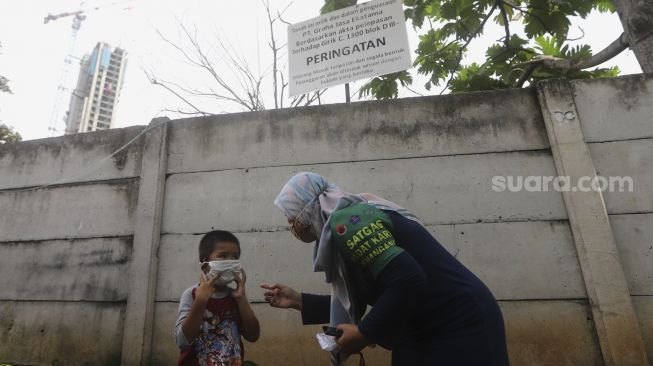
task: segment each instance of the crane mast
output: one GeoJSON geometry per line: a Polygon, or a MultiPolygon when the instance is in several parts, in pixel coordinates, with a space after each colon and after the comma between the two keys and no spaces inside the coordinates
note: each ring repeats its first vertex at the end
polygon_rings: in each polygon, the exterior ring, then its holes
{"type": "Polygon", "coordinates": [[[56,15],[50,14],[44,18],[44,24],[62,17],[73,16],[72,25],[72,29],[64,61],[64,65],[59,80],[55,101],[50,118],[48,129],[50,138],[58,132],[63,130],[59,128],[62,121],[65,126],[64,116],[62,116],[61,109],[62,103],[64,103],[70,89],[69,85],[70,81],[69,79],[70,69],[78,32],[82,23],[86,18],[84,11],[80,11],[63,13],[56,15]]]}

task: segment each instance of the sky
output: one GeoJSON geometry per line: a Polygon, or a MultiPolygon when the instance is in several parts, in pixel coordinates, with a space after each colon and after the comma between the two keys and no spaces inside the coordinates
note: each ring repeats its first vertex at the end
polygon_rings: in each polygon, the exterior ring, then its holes
{"type": "MultiPolygon", "coordinates": [[[[235,54],[247,60],[254,73],[269,74],[272,57],[267,44],[270,37],[267,16],[260,0],[223,1],[218,0],[88,0],[81,4],[87,15],[76,37],[68,85],[74,85],[79,71],[79,59],[100,41],[125,49],[128,54],[127,70],[116,110],[115,128],[148,124],[152,118],[162,116],[178,119],[181,115],[169,110],[189,109],[187,104],[159,86],[151,84],[145,73],[195,89],[209,87],[208,77],[191,66],[178,51],[164,41],[160,34],[180,44],[180,23],[197,30],[198,38],[207,50],[215,49],[218,38],[235,54]]],[[[0,122],[8,124],[21,134],[24,140],[63,135],[64,121],[56,121],[54,130],[50,129],[58,88],[71,38],[72,17],[62,18],[44,25],[43,18],[47,15],[79,10],[80,0],[0,0],[0,74],[8,78],[13,94],[0,93],[0,122]]],[[[593,13],[586,19],[573,19],[569,38],[585,35],[578,43],[588,43],[595,52],[610,44],[622,31],[617,15],[593,13]]],[[[268,0],[273,11],[287,9],[282,18],[291,24],[317,16],[324,0],[268,0]]],[[[483,36],[473,41],[463,64],[483,61],[485,48],[502,36],[502,28],[490,26],[483,36]]],[[[198,108],[211,113],[241,112],[242,108],[231,104],[204,98],[191,100],[198,108]]],[[[601,67],[618,65],[623,74],[641,73],[632,51],[627,50],[601,67]]],[[[344,103],[344,86],[330,88],[322,99],[323,103],[344,103]]],[[[276,21],[275,33],[280,44],[285,44],[287,25],[276,21]]],[[[427,92],[419,86],[424,83],[417,77],[414,89],[419,94],[439,94],[440,88],[427,92]]],[[[417,34],[407,25],[411,50],[415,50],[418,42],[417,34]]],[[[69,91],[60,105],[61,115],[68,109],[69,91]]],[[[264,95],[271,95],[271,79],[266,77],[264,95]]],[[[417,96],[416,92],[401,90],[400,97],[417,96]]],[[[287,65],[287,56],[281,53],[280,67],[287,65]]],[[[351,84],[351,90],[356,91],[365,81],[351,84]]],[[[272,97],[265,100],[267,109],[273,107],[272,97]]],[[[235,85],[236,80],[227,78],[235,85]]]]}

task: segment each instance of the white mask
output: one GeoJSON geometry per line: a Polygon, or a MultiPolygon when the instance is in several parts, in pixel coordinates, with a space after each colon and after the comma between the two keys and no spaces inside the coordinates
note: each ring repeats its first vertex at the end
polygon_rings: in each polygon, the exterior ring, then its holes
{"type": "Polygon", "coordinates": [[[218,279],[214,282],[216,285],[223,286],[235,280],[235,275],[236,273],[240,274],[240,270],[241,268],[239,260],[221,260],[217,261],[212,261],[200,263],[202,269],[204,269],[207,264],[209,272],[205,272],[207,279],[218,277],[218,279]]]}

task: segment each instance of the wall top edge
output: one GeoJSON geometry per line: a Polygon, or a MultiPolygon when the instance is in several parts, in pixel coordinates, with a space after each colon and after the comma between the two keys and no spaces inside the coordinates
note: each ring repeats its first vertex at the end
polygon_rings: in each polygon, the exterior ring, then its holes
{"type": "Polygon", "coordinates": [[[5,154],[13,152],[18,153],[27,150],[32,150],[36,148],[47,149],[54,148],[58,149],[65,145],[70,145],[78,147],[85,147],[92,148],[101,145],[125,143],[139,134],[147,126],[135,126],[83,133],[21,141],[16,143],[0,145],[0,157],[5,154]]]}

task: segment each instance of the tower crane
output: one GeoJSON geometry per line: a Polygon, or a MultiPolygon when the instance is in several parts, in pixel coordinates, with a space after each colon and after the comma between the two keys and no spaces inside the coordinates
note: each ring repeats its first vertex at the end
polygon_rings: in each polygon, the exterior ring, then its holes
{"type": "MultiPolygon", "coordinates": [[[[105,7],[126,3],[131,0],[125,1],[118,1],[107,4],[86,9],[83,8],[85,1],[80,2],[79,10],[54,14],[49,13],[44,19],[44,24],[54,21],[61,18],[73,17],[72,22],[71,34],[69,40],[66,54],[64,58],[64,63],[60,77],[55,100],[48,128],[50,138],[62,129],[57,128],[64,118],[61,114],[61,107],[65,100],[69,90],[69,72],[72,61],[74,51],[78,32],[83,21],[87,18],[86,13],[92,10],[99,10],[105,7]]],[[[131,5],[123,10],[132,10],[131,5]]]]}

